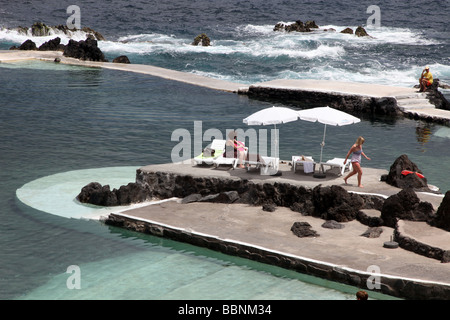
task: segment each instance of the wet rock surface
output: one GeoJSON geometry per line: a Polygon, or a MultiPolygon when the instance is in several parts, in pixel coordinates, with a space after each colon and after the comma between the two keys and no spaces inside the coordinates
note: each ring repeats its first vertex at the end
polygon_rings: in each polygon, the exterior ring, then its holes
{"type": "Polygon", "coordinates": [[[82,60],[93,61],[107,62],[103,53],[98,47],[97,41],[93,37],[89,37],[85,40],[77,41],[71,39],[65,48],[63,54],[64,56],[78,59],[82,60]]]}

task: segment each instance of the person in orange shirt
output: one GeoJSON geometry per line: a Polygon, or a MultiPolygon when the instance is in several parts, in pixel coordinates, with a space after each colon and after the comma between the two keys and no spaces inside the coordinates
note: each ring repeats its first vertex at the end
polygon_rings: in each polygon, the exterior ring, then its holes
{"type": "Polygon", "coordinates": [[[426,66],[424,70],[422,72],[421,76],[419,80],[420,85],[420,89],[419,92],[424,92],[433,82],[433,77],[430,71],[428,66],[426,66]]]}

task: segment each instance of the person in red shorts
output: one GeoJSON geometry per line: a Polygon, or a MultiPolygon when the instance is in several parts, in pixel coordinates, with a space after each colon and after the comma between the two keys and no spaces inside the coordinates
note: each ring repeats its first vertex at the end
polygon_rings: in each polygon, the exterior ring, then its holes
{"type": "Polygon", "coordinates": [[[428,66],[426,66],[424,70],[422,72],[421,76],[419,80],[420,85],[420,89],[419,92],[424,92],[433,82],[433,77],[430,71],[428,66]]]}

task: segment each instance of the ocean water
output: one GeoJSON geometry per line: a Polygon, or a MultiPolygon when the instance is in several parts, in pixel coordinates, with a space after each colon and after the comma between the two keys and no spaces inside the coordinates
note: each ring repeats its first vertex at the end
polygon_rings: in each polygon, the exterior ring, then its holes
{"type": "MultiPolygon", "coordinates": [[[[336,290],[334,284],[242,259],[238,259],[168,240],[132,233],[65,214],[77,204],[68,203],[65,211],[61,195],[70,197],[74,185],[53,185],[50,178],[62,174],[77,182],[81,174],[101,179],[104,184],[118,182],[104,172],[117,172],[119,179],[134,181],[133,166],[171,162],[171,151],[178,141],[172,141],[172,134],[177,128],[194,132],[194,122],[201,121],[203,132],[214,127],[224,133],[226,129],[247,129],[241,121],[248,115],[273,104],[229,93],[223,93],[148,76],[117,71],[93,69],[39,62],[0,64],[0,216],[0,299],[204,299],[354,299],[354,288],[340,287],[336,290]],[[40,183],[51,191],[42,202],[61,205],[62,209],[49,213],[45,207],[36,208],[19,199],[25,190],[29,200],[40,183]],[[67,267],[77,265],[81,270],[81,290],[67,289],[67,267]],[[210,297],[212,287],[216,296],[210,297]]],[[[79,1],[81,24],[97,30],[107,38],[98,44],[109,59],[125,53],[133,63],[149,64],[247,84],[281,78],[306,78],[340,80],[411,86],[415,84],[424,65],[429,65],[435,77],[450,84],[450,55],[448,17],[450,2],[436,1],[427,4],[427,20],[423,25],[423,5],[419,0],[406,3],[380,1],[381,28],[366,26],[373,38],[363,39],[338,33],[318,31],[310,34],[275,33],[271,30],[276,23],[313,20],[322,28],[342,29],[367,24],[369,2],[337,1],[177,1],[166,2],[79,1]],[[189,45],[198,33],[206,33],[212,40],[212,47],[196,47],[189,45]]],[[[399,155],[406,154],[421,168],[430,183],[445,191],[450,189],[448,170],[450,132],[448,127],[411,120],[362,117],[362,123],[340,128],[328,127],[324,158],[344,156],[358,135],[366,137],[365,151],[373,160],[362,165],[387,169],[399,155]]],[[[58,2],[0,1],[0,50],[17,45],[29,38],[10,29],[20,25],[29,26],[37,20],[50,25],[65,24],[68,17],[65,4],[58,2]]],[[[307,153],[319,158],[323,129],[320,125],[307,122],[296,122],[280,126],[280,157],[288,160],[292,154],[307,153]]],[[[52,37],[32,37],[38,46],[52,37]]],[[[74,39],[83,39],[85,34],[75,34],[74,39]]]]}

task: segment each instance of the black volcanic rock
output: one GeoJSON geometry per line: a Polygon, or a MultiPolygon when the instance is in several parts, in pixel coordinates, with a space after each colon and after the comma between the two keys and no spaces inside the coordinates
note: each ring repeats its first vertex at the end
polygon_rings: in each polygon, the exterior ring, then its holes
{"type": "Polygon", "coordinates": [[[436,213],[435,219],[433,220],[433,224],[437,227],[441,228],[447,231],[450,231],[450,191],[447,191],[442,202],[441,203],[436,213]]]}
{"type": "Polygon", "coordinates": [[[58,37],[55,38],[44,43],[37,49],[40,51],[64,51],[65,47],[64,45],[60,44],[61,39],[58,37]]]}
{"type": "Polygon", "coordinates": [[[359,211],[364,205],[364,200],[359,195],[347,192],[345,189],[339,186],[334,185],[330,187],[324,187],[318,186],[313,189],[312,200],[314,207],[314,211],[313,216],[316,216],[326,220],[334,220],[338,222],[346,222],[354,220],[357,216],[359,211]]]}
{"type": "Polygon", "coordinates": [[[277,23],[274,27],[273,31],[299,32],[310,32],[312,27],[313,28],[318,28],[314,21],[308,21],[306,24],[299,20],[298,20],[293,23],[288,25],[285,25],[281,23],[277,23]]]}
{"type": "Polygon", "coordinates": [[[416,173],[404,175],[401,173],[405,170],[415,172],[422,174],[422,172],[415,163],[410,160],[407,155],[404,154],[397,158],[391,166],[389,172],[387,176],[383,178],[385,182],[393,186],[404,189],[408,188],[421,189],[428,189],[428,186],[426,177],[422,178],[418,177],[416,173]]]}
{"type": "Polygon", "coordinates": [[[353,34],[353,32],[354,34],[353,29],[347,27],[346,29],[345,27],[345,29],[340,32],[342,33],[353,34]]]}
{"type": "Polygon", "coordinates": [[[192,45],[196,46],[200,44],[203,46],[210,46],[210,38],[204,33],[201,34],[194,38],[194,42],[193,40],[192,45]]]}
{"type": "Polygon", "coordinates": [[[362,26],[358,26],[356,30],[355,31],[355,35],[359,37],[368,36],[369,36],[369,35],[366,31],[362,26]]]}
{"type": "Polygon", "coordinates": [[[130,61],[128,57],[124,55],[114,58],[112,62],[115,63],[119,63],[130,64],[130,61]]]}
{"type": "Polygon", "coordinates": [[[98,47],[97,42],[93,37],[89,37],[85,40],[77,41],[71,39],[65,48],[63,55],[67,57],[70,57],[82,60],[93,61],[107,62],[103,53],[98,47]]]}
{"type": "Polygon", "coordinates": [[[385,200],[381,213],[381,218],[386,226],[394,228],[398,219],[414,221],[422,221],[429,222],[433,221],[434,215],[433,206],[427,202],[421,202],[420,200],[412,188],[405,189],[396,194],[391,196],[385,200]]]}
{"type": "Polygon", "coordinates": [[[143,202],[150,198],[148,189],[136,183],[130,183],[125,186],[121,186],[118,190],[116,189],[111,190],[109,185],[102,186],[99,182],[92,182],[82,188],[76,199],[83,203],[87,203],[100,206],[113,206],[126,205],[143,202]]]}
{"type": "Polygon", "coordinates": [[[317,237],[320,235],[314,230],[313,230],[311,225],[307,222],[294,222],[294,223],[291,228],[291,230],[296,236],[301,237],[317,237]]]}
{"type": "Polygon", "coordinates": [[[21,44],[18,48],[20,50],[37,50],[37,47],[35,43],[31,40],[27,40],[21,44]]]}
{"type": "Polygon", "coordinates": [[[31,31],[33,36],[48,36],[51,28],[41,22],[35,22],[31,27],[31,31]]]}
{"type": "Polygon", "coordinates": [[[113,206],[117,205],[117,198],[114,193],[110,189],[109,185],[102,186],[99,182],[93,182],[83,187],[80,193],[77,197],[78,200],[83,203],[87,203],[100,206],[113,206]]]}

